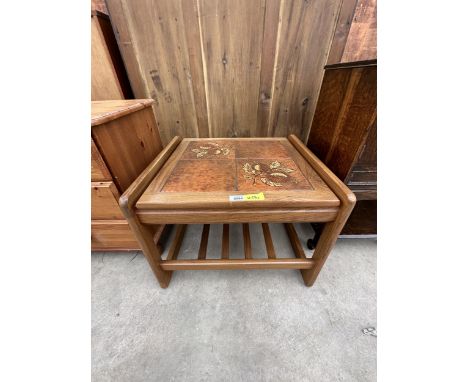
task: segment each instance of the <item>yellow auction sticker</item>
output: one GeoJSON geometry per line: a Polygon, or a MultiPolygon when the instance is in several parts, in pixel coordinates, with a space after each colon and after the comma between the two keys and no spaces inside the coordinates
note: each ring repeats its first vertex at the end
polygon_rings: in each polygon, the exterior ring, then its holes
{"type": "Polygon", "coordinates": [[[265,196],[264,196],[263,192],[262,192],[255,194],[235,195],[230,195],[229,198],[230,201],[250,201],[265,200],[265,196]]]}

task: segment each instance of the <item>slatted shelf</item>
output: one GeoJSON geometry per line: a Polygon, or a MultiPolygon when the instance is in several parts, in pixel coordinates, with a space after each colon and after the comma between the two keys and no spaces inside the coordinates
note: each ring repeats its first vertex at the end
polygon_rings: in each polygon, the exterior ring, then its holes
{"type": "Polygon", "coordinates": [[[171,271],[177,270],[234,269],[312,269],[314,261],[306,257],[293,224],[288,223],[284,224],[295,258],[278,258],[276,255],[270,229],[268,223],[262,223],[262,229],[268,258],[254,258],[252,254],[252,246],[250,234],[249,224],[242,224],[242,233],[244,244],[244,259],[230,259],[229,255],[229,224],[223,224],[220,259],[206,259],[210,229],[210,224],[204,224],[197,259],[185,259],[177,260],[187,225],[183,224],[177,226],[175,235],[166,259],[161,261],[161,269],[171,271]]]}

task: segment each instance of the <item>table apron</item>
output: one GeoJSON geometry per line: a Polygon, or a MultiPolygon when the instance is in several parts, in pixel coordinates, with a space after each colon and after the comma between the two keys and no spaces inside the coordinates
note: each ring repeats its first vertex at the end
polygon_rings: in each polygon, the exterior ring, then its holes
{"type": "Polygon", "coordinates": [[[297,222],[327,222],[334,221],[338,212],[338,208],[304,209],[283,209],[275,209],[217,210],[171,210],[147,211],[137,210],[137,215],[140,222],[144,224],[209,224],[232,223],[282,223],[286,222],[290,223],[297,222]]]}

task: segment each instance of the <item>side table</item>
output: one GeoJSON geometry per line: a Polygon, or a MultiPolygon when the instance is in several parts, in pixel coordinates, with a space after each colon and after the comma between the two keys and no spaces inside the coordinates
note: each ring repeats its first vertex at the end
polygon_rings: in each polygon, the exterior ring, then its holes
{"type": "Polygon", "coordinates": [[[182,139],[176,136],[120,197],[120,206],[146,257],[161,287],[167,288],[173,271],[180,270],[224,269],[275,269],[279,268],[300,269],[306,286],[312,286],[324,264],[356,202],[354,194],[293,134],[286,138],[226,138],[182,139]],[[326,223],[316,247],[311,258],[306,257],[293,225],[296,222],[315,222],[326,223]],[[192,260],[176,260],[187,224],[204,224],[197,258],[192,260]],[[276,256],[268,223],[284,223],[293,250],[297,258],[282,258],[276,256]],[[177,224],[175,237],[171,245],[166,259],[161,259],[161,253],[153,241],[154,224],[161,227],[166,224],[177,224]],[[243,224],[244,259],[229,259],[229,224],[243,224]],[[206,255],[210,224],[223,224],[222,245],[220,259],[206,259],[206,255]],[[255,258],[252,253],[249,223],[261,223],[267,252],[268,258],[255,258]]]}

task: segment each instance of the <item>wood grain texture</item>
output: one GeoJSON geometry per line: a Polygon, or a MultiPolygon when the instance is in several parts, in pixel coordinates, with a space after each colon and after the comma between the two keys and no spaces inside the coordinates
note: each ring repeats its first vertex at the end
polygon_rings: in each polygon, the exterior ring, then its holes
{"type": "Polygon", "coordinates": [[[261,223],[265,221],[273,223],[296,222],[306,222],[310,221],[317,222],[324,222],[333,221],[336,217],[338,212],[338,208],[319,208],[315,209],[297,208],[248,208],[244,209],[227,210],[225,209],[205,209],[196,211],[196,213],[192,210],[155,210],[151,211],[137,210],[136,214],[141,222],[145,224],[210,224],[233,223],[261,223]]]}
{"type": "Polygon", "coordinates": [[[162,149],[162,144],[158,132],[152,109],[147,107],[102,124],[93,126],[92,131],[92,136],[107,165],[111,168],[114,181],[121,192],[125,191],[130,185],[145,168],[158,154],[162,149]]]}
{"type": "Polygon", "coordinates": [[[112,181],[112,177],[94,142],[91,137],[91,180],[95,182],[106,181],[112,181]]]}
{"type": "Polygon", "coordinates": [[[267,138],[257,141],[250,141],[250,137],[220,140],[204,139],[184,139],[180,145],[137,202],[137,209],[142,210],[164,209],[217,208],[240,209],[250,207],[254,208],[277,207],[339,207],[339,200],[301,155],[297,153],[287,139],[267,138]],[[254,193],[263,192],[265,200],[254,200],[232,201],[230,196],[254,193]]]}
{"type": "Polygon", "coordinates": [[[199,249],[198,254],[198,259],[203,260],[201,259],[206,259],[206,257],[208,242],[210,228],[210,224],[204,224],[203,227],[202,235],[199,249]]]}
{"type": "MultiPolygon", "coordinates": [[[[135,49],[139,73],[145,88],[145,98],[151,98],[155,99],[154,110],[157,117],[162,140],[165,144],[175,135],[198,137],[198,122],[192,83],[189,48],[186,36],[190,36],[198,31],[198,23],[194,12],[184,12],[180,1],[165,0],[155,1],[145,1],[122,1],[125,11],[125,19],[129,21],[129,29],[135,49]]],[[[113,9],[110,5],[109,10],[112,15],[113,9]]]]}
{"type": "Polygon", "coordinates": [[[161,261],[161,268],[167,271],[184,270],[225,270],[248,269],[297,269],[310,270],[314,265],[314,261],[311,259],[301,259],[284,258],[280,259],[240,259],[218,260],[214,259],[196,260],[161,261]]]}
{"type": "MultiPolygon", "coordinates": [[[[346,224],[341,231],[341,235],[377,235],[377,200],[358,200],[356,205],[348,219],[346,224]]],[[[359,195],[356,193],[357,197],[359,195]]]]}
{"type": "Polygon", "coordinates": [[[270,259],[274,259],[277,257],[276,256],[272,239],[269,227],[267,223],[262,223],[262,229],[264,237],[267,254],[268,258],[270,259]]]}
{"type": "Polygon", "coordinates": [[[106,1],[107,6],[115,36],[116,37],[121,54],[124,59],[127,74],[130,81],[133,93],[136,98],[147,98],[149,97],[145,82],[141,73],[137,54],[138,54],[131,32],[131,20],[129,20],[126,4],[118,0],[111,1],[106,1]]]}
{"type": "Polygon", "coordinates": [[[92,219],[109,219],[113,220],[124,219],[118,205],[119,193],[113,182],[106,181],[108,182],[91,182],[91,215],[92,219]]]}
{"type": "Polygon", "coordinates": [[[348,36],[345,49],[343,53],[341,61],[344,62],[349,62],[376,59],[377,57],[377,0],[358,0],[356,7],[352,24],[348,36]]]}
{"type": "Polygon", "coordinates": [[[171,260],[176,260],[181,247],[184,236],[187,226],[188,225],[178,225],[176,229],[176,231],[175,236],[168,253],[166,260],[170,261],[171,260]]]}
{"type": "Polygon", "coordinates": [[[306,257],[296,231],[292,223],[285,223],[284,225],[294,252],[297,258],[301,258],[305,259],[306,257]]]}
{"type": "Polygon", "coordinates": [[[280,17],[283,1],[265,1],[265,10],[263,34],[262,53],[259,92],[258,100],[257,121],[257,127],[256,136],[268,136],[269,121],[271,112],[274,80],[279,36],[280,17]]]}
{"type": "Polygon", "coordinates": [[[93,220],[91,223],[91,249],[94,251],[124,250],[122,251],[140,250],[140,247],[131,230],[126,220],[93,220]]]}
{"type": "Polygon", "coordinates": [[[153,104],[155,102],[150,99],[138,99],[134,100],[112,100],[94,101],[91,105],[91,126],[95,126],[106,123],[132,113],[145,108],[153,104]]]}
{"type": "Polygon", "coordinates": [[[243,232],[244,253],[245,260],[246,259],[251,259],[252,257],[251,239],[250,237],[249,224],[242,224],[243,232]]]}
{"type": "Polygon", "coordinates": [[[349,33],[353,20],[355,10],[358,0],[343,0],[335,32],[330,50],[328,57],[327,64],[332,64],[341,62],[343,54],[345,50],[348,38],[349,33]]]}
{"type": "Polygon", "coordinates": [[[161,0],[108,0],[108,7],[135,95],[142,98],[152,98],[156,101],[154,105],[163,143],[167,143],[175,134],[185,137],[217,137],[284,136],[288,133],[295,133],[303,139],[307,137],[332,39],[342,0],[293,1],[289,0],[189,0],[183,1],[161,0]]]}
{"type": "Polygon", "coordinates": [[[158,155],[141,173],[120,197],[119,202],[121,209],[125,216],[132,210],[138,199],[148,186],[158,172],[163,166],[180,143],[181,139],[180,137],[174,137],[172,140],[158,155]]]}
{"type": "Polygon", "coordinates": [[[258,93],[260,78],[263,31],[264,1],[240,0],[235,1],[223,0],[199,0],[201,34],[207,75],[206,82],[208,101],[208,109],[210,121],[210,137],[247,137],[255,135],[257,115],[258,93]]]}
{"type": "Polygon", "coordinates": [[[323,68],[326,63],[338,16],[341,0],[291,1],[284,0],[280,17],[280,25],[279,30],[280,38],[278,45],[275,67],[274,89],[271,114],[269,120],[268,135],[277,136],[297,135],[300,139],[305,140],[308,135],[319,93],[323,75],[323,68]]]}
{"type": "Polygon", "coordinates": [[[340,179],[345,180],[362,149],[369,130],[376,120],[377,94],[377,66],[375,62],[361,66],[349,67],[333,66],[326,70],[322,87],[316,111],[308,140],[308,146],[340,179]]]}
{"type": "Polygon", "coordinates": [[[288,138],[294,146],[322,178],[333,191],[340,200],[341,204],[336,217],[333,221],[326,223],[320,237],[312,258],[315,262],[312,269],[302,271],[302,275],[306,286],[312,286],[317,278],[339,235],[353,209],[356,202],[356,198],[352,191],[315,155],[294,135],[290,135],[288,138]]]}
{"type": "MultiPolygon", "coordinates": [[[[91,155],[92,201],[92,250],[103,250],[107,248],[127,250],[140,248],[127,223],[125,227],[111,223],[124,218],[118,206],[120,194],[154,158],[161,151],[162,147],[157,131],[151,106],[154,100],[115,100],[111,101],[92,101],[91,132],[91,155]],[[110,222],[106,225],[97,225],[93,223],[97,220],[110,222]],[[128,236],[132,237],[132,246],[128,244],[128,236]],[[116,228],[116,233],[112,233],[112,227],[116,228]]],[[[156,226],[156,235],[162,226],[156,226]]],[[[148,234],[153,234],[151,229],[148,234]]]]}
{"type": "MultiPolygon", "coordinates": [[[[154,273],[162,287],[168,287],[172,271],[187,269],[301,269],[305,284],[311,287],[318,275],[356,201],[354,194],[295,136],[290,135],[285,150],[297,164],[300,157],[309,166],[301,168],[303,174],[315,174],[338,200],[340,205],[331,208],[323,206],[308,209],[286,208],[279,205],[268,208],[232,208],[226,207],[217,209],[209,208],[203,200],[193,204],[192,208],[166,209],[159,206],[140,210],[138,206],[143,194],[150,189],[160,191],[164,184],[160,179],[167,179],[178,162],[183,158],[193,142],[199,142],[207,147],[209,140],[201,139],[181,140],[177,136],[133,183],[120,199],[120,206],[130,226],[143,250],[154,273]],[[292,226],[286,226],[297,258],[276,258],[268,223],[273,222],[291,223],[296,221],[327,222],[312,259],[307,259],[300,251],[300,244],[292,226]],[[178,224],[204,224],[198,258],[193,260],[175,260],[182,239],[183,231],[179,227],[167,259],[162,261],[160,251],[151,239],[151,225],[171,224],[177,221],[178,224]],[[268,259],[252,259],[248,223],[261,222],[267,251],[268,259]],[[229,223],[244,223],[243,230],[245,259],[229,259],[229,223]],[[206,251],[209,229],[207,225],[212,223],[223,223],[223,230],[221,248],[221,258],[216,260],[206,259],[206,251]]],[[[222,150],[218,144],[214,149],[209,148],[201,155],[197,155],[198,159],[210,163],[219,159],[201,159],[212,150],[216,151],[212,155],[230,155],[230,150],[222,150]]],[[[216,142],[246,145],[251,140],[235,139],[223,139],[216,142]]],[[[261,148],[263,142],[284,143],[284,139],[251,139],[261,148]]],[[[281,171],[281,165],[277,163],[271,168],[275,171],[281,171]]],[[[213,198],[211,193],[204,192],[205,199],[209,200],[213,198]]],[[[234,152],[233,158],[238,159],[238,151],[234,152]]],[[[205,179],[201,177],[197,181],[203,183],[205,179]]],[[[312,187],[318,184],[315,179],[312,187]]],[[[255,169],[261,173],[259,166],[255,169]]],[[[194,161],[188,157],[187,161],[194,161]]],[[[253,152],[251,147],[248,152],[253,152]]]]}
{"type": "Polygon", "coordinates": [[[120,84],[118,75],[112,59],[111,53],[105,39],[105,32],[102,25],[105,21],[99,22],[103,17],[94,13],[91,17],[91,100],[124,99],[124,94],[120,84]]]}

